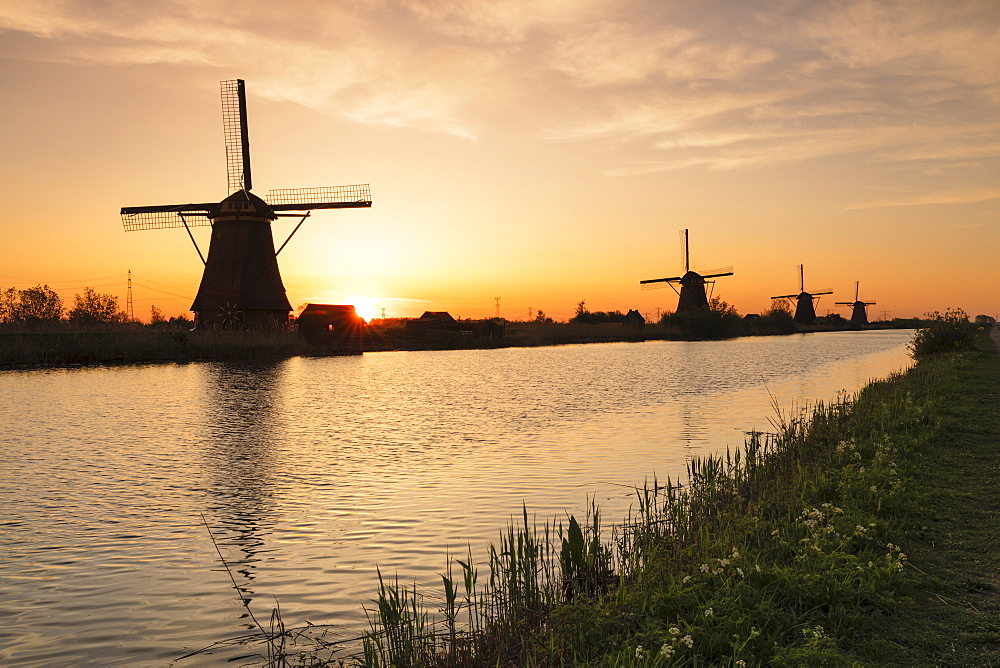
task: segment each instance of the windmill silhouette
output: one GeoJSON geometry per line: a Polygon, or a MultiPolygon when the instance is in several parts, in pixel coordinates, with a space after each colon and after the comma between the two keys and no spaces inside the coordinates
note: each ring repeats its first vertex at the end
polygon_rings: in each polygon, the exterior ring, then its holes
{"type": "Polygon", "coordinates": [[[732,267],[710,270],[700,274],[690,269],[688,229],[684,229],[681,233],[684,273],[680,276],[666,278],[642,280],[640,284],[644,290],[669,286],[677,292],[679,297],[676,313],[709,309],[709,297],[706,293],[706,285],[714,285],[714,281],[705,280],[718,277],[733,275],[732,267]],[[680,284],[679,292],[674,284],[680,284]]]}
{"type": "Polygon", "coordinates": [[[814,305],[814,299],[820,295],[833,294],[833,290],[827,290],[815,291],[810,293],[805,291],[804,284],[804,268],[801,263],[799,267],[800,289],[800,293],[772,297],[772,299],[796,299],[796,307],[793,320],[802,324],[811,324],[816,320],[816,315],[814,305]]]}
{"type": "Polygon", "coordinates": [[[859,299],[859,282],[856,281],[855,301],[851,302],[836,302],[837,305],[848,305],[853,307],[850,321],[860,325],[868,324],[866,305],[876,305],[876,302],[864,302],[859,299]]]}
{"type": "Polygon", "coordinates": [[[199,326],[241,326],[258,327],[286,324],[291,308],[278,270],[277,256],[313,210],[370,207],[372,203],[368,184],[314,188],[271,190],[266,201],[250,192],[252,187],[244,80],[221,81],[221,94],[228,177],[229,195],[220,202],[121,208],[121,216],[126,231],[184,227],[205,266],[199,290],[191,307],[199,326]],[[276,252],[270,222],[280,217],[299,217],[298,223],[276,252]],[[211,226],[212,230],[207,258],[201,253],[190,227],[211,226]]]}

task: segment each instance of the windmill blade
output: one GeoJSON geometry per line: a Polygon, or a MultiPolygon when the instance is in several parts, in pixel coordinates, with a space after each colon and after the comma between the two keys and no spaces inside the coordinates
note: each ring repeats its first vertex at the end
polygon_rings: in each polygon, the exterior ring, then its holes
{"type": "Polygon", "coordinates": [[[788,294],[790,295],[786,295],[774,296],[770,298],[772,299],[782,299],[789,298],[787,299],[797,298],[799,294],[788,294]]]}
{"type": "Polygon", "coordinates": [[[689,237],[688,230],[686,228],[680,231],[680,238],[682,253],[682,263],[684,273],[687,273],[690,269],[689,246],[689,237]]]}
{"type": "Polygon", "coordinates": [[[179,205],[145,206],[139,207],[123,207],[120,211],[125,231],[201,226],[211,226],[211,221],[208,217],[210,212],[218,204],[185,204],[179,205]]]}
{"type": "Polygon", "coordinates": [[[681,280],[681,277],[676,277],[653,279],[641,280],[639,285],[650,285],[655,284],[677,282],[681,280]]]}
{"type": "MultiPolygon", "coordinates": [[[[650,290],[656,290],[668,288],[673,288],[676,281],[672,281],[670,282],[657,282],[653,283],[649,282],[645,282],[641,284],[641,290],[645,291],[650,290]]],[[[676,288],[673,289],[676,291],[676,288]]]]}
{"type": "Polygon", "coordinates": [[[267,199],[268,203],[274,211],[305,210],[339,208],[357,208],[370,207],[372,203],[368,184],[351,185],[311,188],[270,190],[267,199]]]}
{"type": "Polygon", "coordinates": [[[224,81],[220,83],[221,93],[229,191],[231,193],[241,190],[248,190],[252,189],[246,107],[245,85],[242,79],[224,81]]]}
{"type": "Polygon", "coordinates": [[[717,277],[733,275],[733,267],[728,267],[718,268],[697,272],[705,279],[717,277]]]}
{"type": "Polygon", "coordinates": [[[820,295],[833,294],[833,290],[827,289],[828,290],[812,291],[807,294],[809,294],[814,297],[820,295]]]}
{"type": "Polygon", "coordinates": [[[853,306],[854,302],[835,302],[835,305],[848,305],[853,306]]]}

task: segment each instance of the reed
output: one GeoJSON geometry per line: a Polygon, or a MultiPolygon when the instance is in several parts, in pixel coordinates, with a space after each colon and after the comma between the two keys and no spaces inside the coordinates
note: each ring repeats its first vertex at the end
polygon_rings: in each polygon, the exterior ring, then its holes
{"type": "Polygon", "coordinates": [[[230,360],[286,357],[311,353],[310,349],[295,331],[287,330],[167,330],[141,326],[109,325],[97,327],[67,325],[39,331],[0,331],[0,366],[61,366],[157,362],[162,361],[182,362],[204,360],[230,360]]]}

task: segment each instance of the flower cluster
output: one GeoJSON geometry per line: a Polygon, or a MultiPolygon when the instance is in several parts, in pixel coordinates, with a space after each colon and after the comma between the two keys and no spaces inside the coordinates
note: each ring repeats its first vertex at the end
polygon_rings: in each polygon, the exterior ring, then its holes
{"type": "Polygon", "coordinates": [[[681,631],[677,626],[669,628],[668,632],[670,637],[661,647],[659,652],[660,656],[668,659],[673,657],[683,645],[690,649],[694,647],[694,638],[689,634],[681,636],[681,631]]]}

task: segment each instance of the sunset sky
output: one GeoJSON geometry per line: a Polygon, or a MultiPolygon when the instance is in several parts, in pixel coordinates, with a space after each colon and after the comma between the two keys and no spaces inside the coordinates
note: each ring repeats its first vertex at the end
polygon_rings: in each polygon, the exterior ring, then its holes
{"type": "MultiPolygon", "coordinates": [[[[394,317],[438,310],[473,318],[495,315],[524,320],[531,309],[565,320],[583,299],[590,310],[673,309],[677,298],[671,290],[641,291],[639,280],[676,275],[682,270],[678,230],[689,228],[694,268],[734,267],[735,275],[718,279],[715,293],[745,313],[768,309],[771,296],[798,291],[798,263],[805,264],[806,289],[834,289],[817,304],[819,314],[853,298],[856,280],[873,316],[908,317],[953,306],[993,316],[1000,308],[1000,4],[996,0],[871,2],[649,0],[236,2],[189,0],[155,2],[5,0],[0,2],[1,180],[0,288],[48,284],[69,300],[86,285],[126,298],[126,272],[133,271],[135,315],[147,320],[151,304],[171,315],[188,312],[203,266],[183,228],[125,233],[118,213],[121,206],[217,201],[228,195],[218,81],[246,79],[254,190],[370,183],[373,208],[315,212],[278,258],[290,302],[357,303],[394,317]]],[[[294,224],[282,219],[273,225],[277,244],[294,224]]],[[[198,229],[198,242],[207,250],[207,228],[198,229]]]]}

